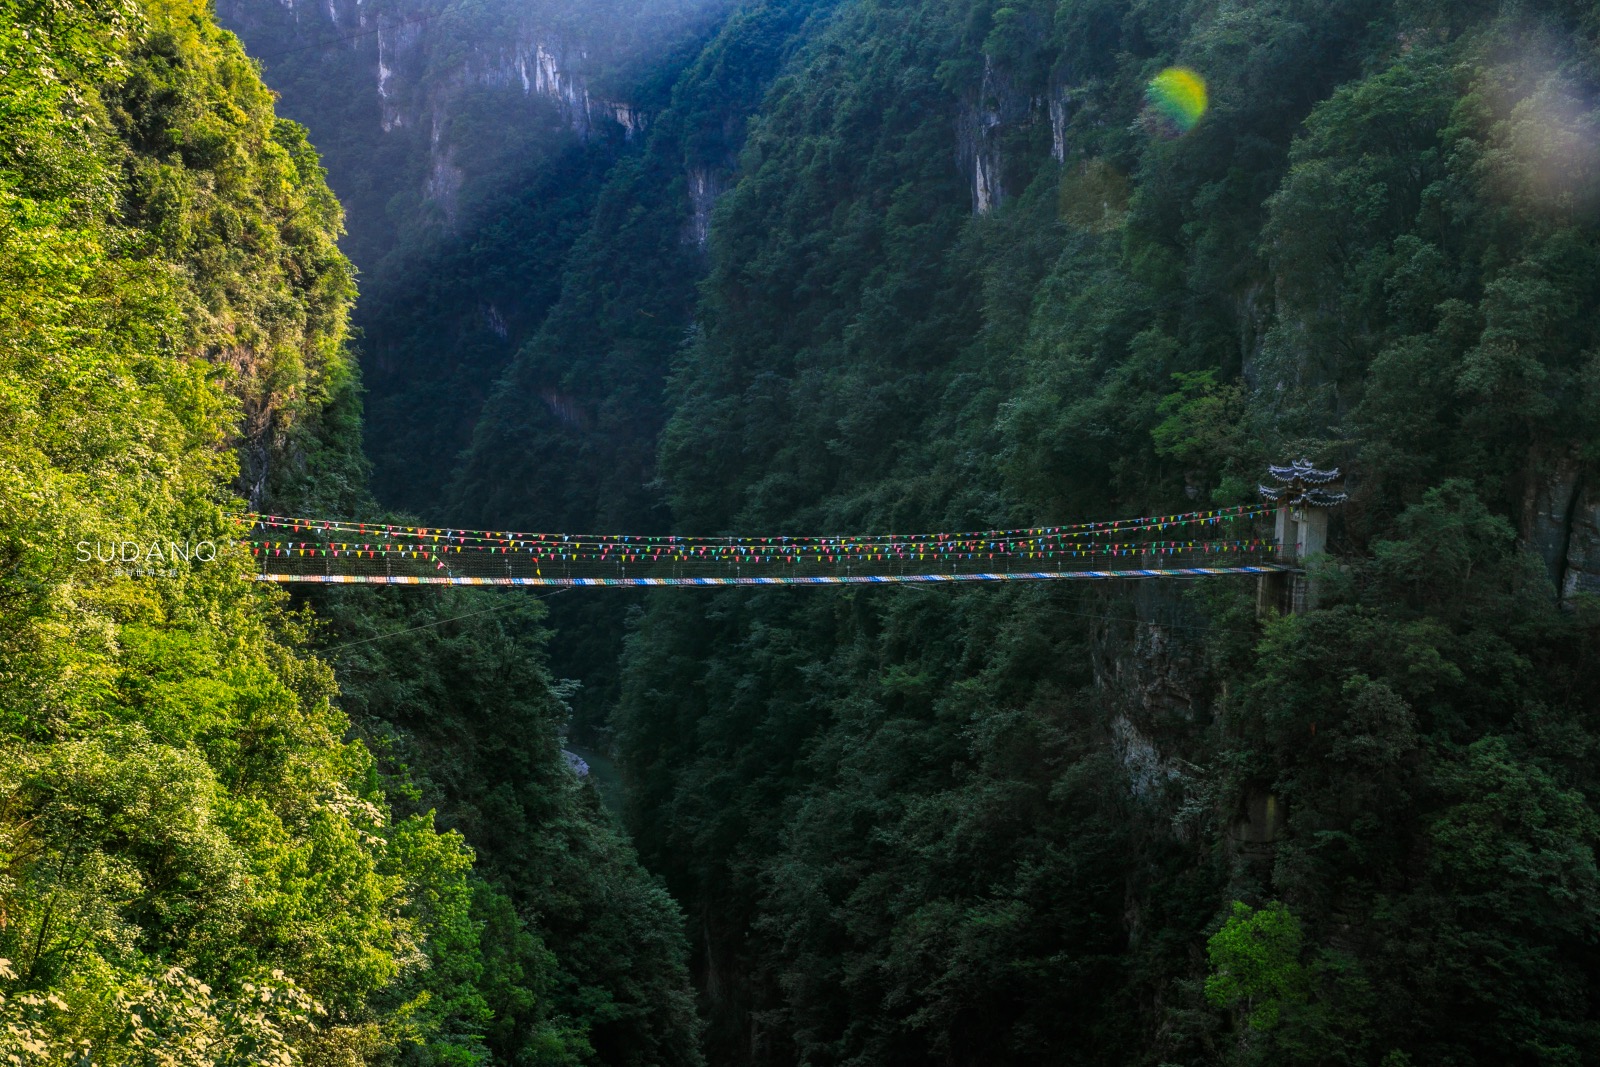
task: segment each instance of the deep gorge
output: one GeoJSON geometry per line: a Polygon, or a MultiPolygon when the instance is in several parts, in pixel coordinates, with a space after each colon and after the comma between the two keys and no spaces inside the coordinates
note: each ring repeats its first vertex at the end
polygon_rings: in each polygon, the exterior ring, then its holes
{"type": "Polygon", "coordinates": [[[105,0],[66,6],[10,0],[0,32],[0,993],[0,1060],[31,1064],[1179,1065],[1600,1063],[1600,910],[1596,575],[1600,572],[1600,10],[1580,2],[996,0],[329,0],[105,0]],[[1021,584],[1003,587],[522,592],[394,588],[258,589],[238,553],[152,580],[71,558],[77,540],[227,537],[243,511],[470,528],[692,534],[995,529],[1253,503],[1269,464],[1304,457],[1346,473],[1308,611],[1261,610],[1251,581],[1021,584]],[[1192,97],[1162,98],[1174,69],[1192,97]]]}

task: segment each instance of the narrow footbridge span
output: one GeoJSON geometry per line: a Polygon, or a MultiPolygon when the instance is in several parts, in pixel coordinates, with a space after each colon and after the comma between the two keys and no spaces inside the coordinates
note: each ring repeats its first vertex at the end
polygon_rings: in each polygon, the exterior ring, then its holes
{"type": "Polygon", "coordinates": [[[1174,578],[1188,579],[1227,575],[1268,575],[1296,570],[1282,560],[1280,539],[1258,537],[1258,529],[1275,510],[1270,506],[1250,505],[1169,515],[1015,529],[901,534],[714,536],[540,533],[402,525],[258,514],[243,517],[250,531],[244,542],[258,561],[260,581],[283,583],[637,588],[642,587],[817,586],[1174,578]]]}

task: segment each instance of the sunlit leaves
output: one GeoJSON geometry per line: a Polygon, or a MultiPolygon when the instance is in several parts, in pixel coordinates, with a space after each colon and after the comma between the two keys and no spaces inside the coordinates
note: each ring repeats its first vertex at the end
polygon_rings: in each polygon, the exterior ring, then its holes
{"type": "Polygon", "coordinates": [[[1281,902],[1273,902],[1257,910],[1235,900],[1232,912],[1223,927],[1208,940],[1207,949],[1213,971],[1205,984],[1206,996],[1215,1006],[1240,1009],[1250,1028],[1269,1031],[1279,1024],[1284,1007],[1305,1000],[1309,984],[1299,957],[1304,944],[1300,923],[1281,902]]]}

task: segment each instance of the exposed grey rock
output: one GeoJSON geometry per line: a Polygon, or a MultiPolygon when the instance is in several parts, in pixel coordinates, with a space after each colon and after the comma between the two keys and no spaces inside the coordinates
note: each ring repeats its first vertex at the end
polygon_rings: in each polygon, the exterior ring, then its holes
{"type": "Polygon", "coordinates": [[[1553,458],[1535,455],[1531,457],[1519,533],[1523,543],[1543,560],[1558,595],[1564,600],[1580,593],[1600,593],[1600,493],[1578,454],[1571,452],[1553,458]]]}

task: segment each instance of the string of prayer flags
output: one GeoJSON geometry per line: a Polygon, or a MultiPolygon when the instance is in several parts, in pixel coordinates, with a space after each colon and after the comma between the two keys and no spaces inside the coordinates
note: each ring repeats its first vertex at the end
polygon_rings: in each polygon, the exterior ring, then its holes
{"type": "MultiPolygon", "coordinates": [[[[1231,508],[1095,522],[1001,530],[904,534],[773,536],[760,537],[609,534],[561,534],[445,529],[382,524],[385,535],[447,541],[464,546],[491,542],[516,547],[561,544],[579,548],[621,543],[708,549],[713,552],[746,549],[745,554],[763,554],[758,550],[775,543],[798,548],[862,550],[872,547],[897,551],[907,547],[934,548],[944,544],[947,551],[971,550],[974,543],[1053,540],[1088,537],[1104,531],[1133,532],[1255,518],[1268,514],[1271,510],[1261,505],[1243,505],[1231,508]]],[[[241,520],[267,529],[314,530],[365,533],[371,524],[334,520],[316,520],[285,516],[249,514],[241,520]]]]}

